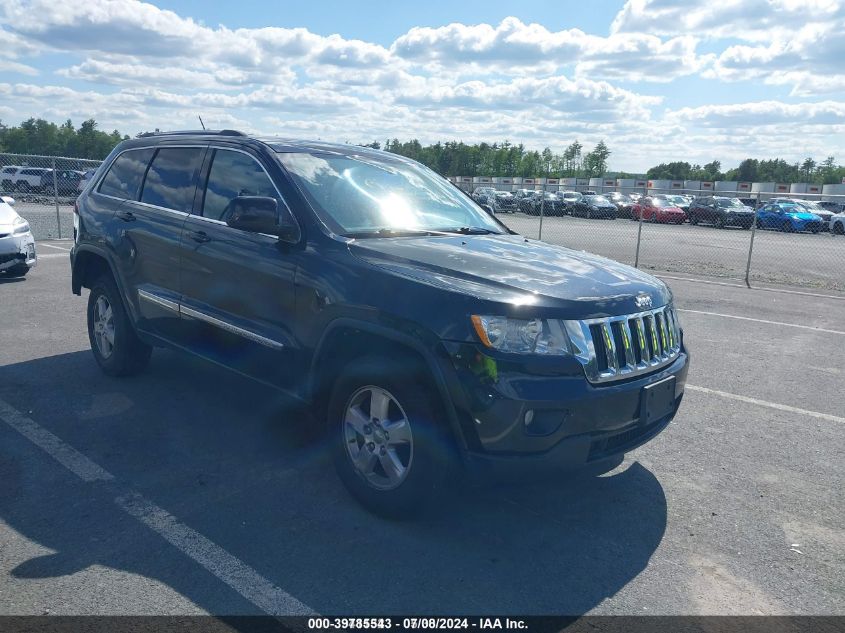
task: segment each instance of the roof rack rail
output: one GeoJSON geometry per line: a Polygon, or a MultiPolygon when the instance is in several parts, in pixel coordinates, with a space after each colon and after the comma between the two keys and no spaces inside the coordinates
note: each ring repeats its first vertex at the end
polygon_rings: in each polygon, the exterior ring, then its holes
{"type": "Polygon", "coordinates": [[[165,131],[145,132],[138,135],[139,138],[144,138],[162,135],[211,135],[234,136],[239,136],[244,137],[248,135],[240,131],[229,129],[224,129],[222,130],[183,130],[165,131]]]}

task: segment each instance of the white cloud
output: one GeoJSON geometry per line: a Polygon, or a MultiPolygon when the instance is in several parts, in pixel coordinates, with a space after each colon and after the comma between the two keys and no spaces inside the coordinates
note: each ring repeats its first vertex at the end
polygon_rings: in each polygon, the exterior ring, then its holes
{"type": "Polygon", "coordinates": [[[508,17],[495,27],[489,24],[466,25],[455,23],[440,28],[416,27],[396,39],[390,49],[394,54],[406,60],[420,64],[430,63],[457,72],[484,74],[493,70],[499,73],[525,74],[550,74],[570,65],[575,65],[577,74],[595,77],[614,77],[634,81],[664,81],[696,72],[702,65],[695,52],[696,39],[686,36],[664,41],[652,34],[629,34],[604,37],[588,34],[576,28],[553,32],[536,23],[526,24],[514,17],[508,17]]]}
{"type": "Polygon", "coordinates": [[[628,0],[611,23],[611,33],[650,33],[662,35],[691,34],[701,38],[742,39],[752,41],[766,41],[775,35],[792,33],[797,25],[816,23],[822,24],[843,17],[845,10],[840,0],[710,0],[628,0]]]}
{"type": "Polygon", "coordinates": [[[729,0],[725,1],[629,0],[613,21],[609,34],[588,33],[574,27],[556,30],[510,17],[497,24],[455,24],[410,29],[388,45],[347,38],[342,34],[320,35],[305,28],[213,26],[136,0],[96,0],[57,4],[43,0],[0,0],[0,72],[38,75],[0,84],[4,120],[41,116],[55,120],[96,118],[104,129],[118,128],[125,132],[195,126],[200,113],[206,125],[355,142],[414,137],[426,143],[455,138],[469,142],[509,140],[535,147],[560,148],[577,138],[589,146],[604,138],[614,152],[612,167],[637,170],[668,159],[729,161],[736,155],[781,155],[787,158],[810,147],[835,154],[845,143],[845,17],[842,0],[729,0]],[[734,92],[743,103],[707,105],[708,93],[719,82],[744,82],[734,92]]]}

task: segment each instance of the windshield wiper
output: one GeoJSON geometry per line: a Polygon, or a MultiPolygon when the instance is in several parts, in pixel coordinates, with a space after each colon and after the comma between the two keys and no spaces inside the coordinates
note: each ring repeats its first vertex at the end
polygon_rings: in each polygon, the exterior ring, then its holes
{"type": "Polygon", "coordinates": [[[381,228],[377,229],[345,233],[344,232],[343,237],[354,238],[381,237],[423,236],[443,235],[447,234],[441,231],[421,229],[405,229],[381,228]]]}
{"type": "Polygon", "coordinates": [[[446,233],[454,233],[468,235],[477,235],[500,234],[500,232],[482,227],[473,227],[465,226],[465,227],[442,229],[439,230],[446,233]]]}

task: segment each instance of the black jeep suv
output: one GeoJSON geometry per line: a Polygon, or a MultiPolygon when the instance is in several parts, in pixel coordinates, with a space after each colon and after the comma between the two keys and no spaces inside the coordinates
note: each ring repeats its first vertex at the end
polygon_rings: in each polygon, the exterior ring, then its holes
{"type": "Polygon", "coordinates": [[[130,375],[146,367],[154,345],[182,349],[251,377],[309,404],[325,428],[337,470],[346,487],[368,508],[391,516],[412,512],[441,493],[458,465],[486,479],[517,471],[585,467],[596,474],[616,467],[625,453],[656,436],[674,417],[682,398],[689,359],[668,286],[650,275],[603,258],[525,238],[513,233],[445,179],[407,158],[356,146],[247,136],[235,131],[155,133],[118,144],[76,201],[75,241],[71,256],[73,293],[89,287],[88,328],[93,355],[105,374],[130,375]]]}

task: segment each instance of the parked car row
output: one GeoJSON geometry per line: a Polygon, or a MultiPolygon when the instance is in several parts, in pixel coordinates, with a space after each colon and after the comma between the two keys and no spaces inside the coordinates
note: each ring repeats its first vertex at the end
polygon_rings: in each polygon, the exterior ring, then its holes
{"type": "Polygon", "coordinates": [[[54,179],[54,170],[49,168],[25,167],[12,165],[0,168],[0,189],[5,192],[36,193],[53,193],[56,188],[60,196],[74,196],[81,192],[87,180],[93,175],[94,170],[85,171],[66,169],[56,170],[54,179]]]}
{"type": "Polygon", "coordinates": [[[651,222],[681,224],[688,222],[692,225],[707,224],[722,229],[730,227],[750,229],[755,222],[758,229],[772,229],[790,232],[811,232],[830,231],[837,234],[845,234],[845,205],[834,202],[820,202],[789,198],[777,198],[758,204],[758,199],[723,196],[705,196],[695,197],[678,194],[656,194],[647,196],[617,192],[598,194],[592,191],[563,191],[557,192],[527,189],[519,189],[513,192],[498,191],[492,187],[483,187],[473,191],[473,199],[496,213],[517,211],[531,215],[558,216],[568,215],[590,219],[606,219],[627,218],[651,222]]]}

